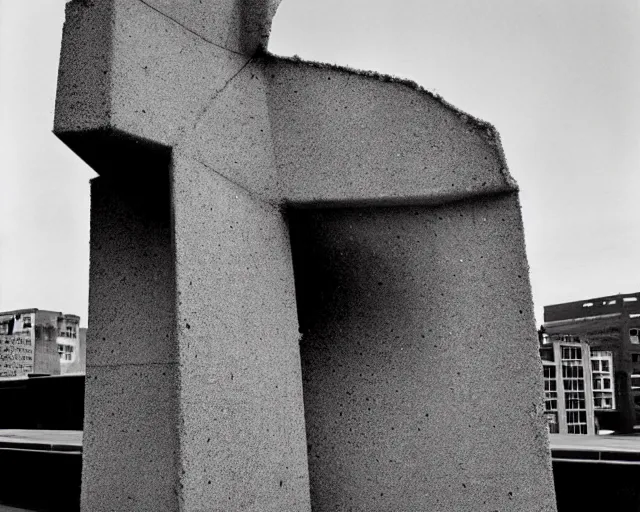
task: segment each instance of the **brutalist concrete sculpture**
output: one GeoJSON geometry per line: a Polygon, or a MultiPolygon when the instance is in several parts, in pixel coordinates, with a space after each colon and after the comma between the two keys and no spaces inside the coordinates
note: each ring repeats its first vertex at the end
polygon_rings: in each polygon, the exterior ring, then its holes
{"type": "Polygon", "coordinates": [[[67,6],[54,132],[101,175],[92,184],[90,303],[82,505],[84,510],[202,511],[415,510],[555,510],[550,461],[541,406],[541,381],[517,189],[508,174],[496,131],[408,82],[268,55],[263,49],[278,0],[74,0],[67,6]]]}

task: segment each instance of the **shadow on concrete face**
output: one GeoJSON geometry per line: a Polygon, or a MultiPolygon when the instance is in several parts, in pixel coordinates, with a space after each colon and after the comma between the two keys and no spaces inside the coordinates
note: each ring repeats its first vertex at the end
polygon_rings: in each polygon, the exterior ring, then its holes
{"type": "Polygon", "coordinates": [[[239,25],[241,30],[240,39],[241,51],[249,53],[253,53],[257,47],[261,44],[266,48],[271,25],[271,19],[275,12],[275,8],[270,5],[274,3],[280,3],[267,0],[246,0],[235,4],[240,21],[239,25]]]}
{"type": "Polygon", "coordinates": [[[424,423],[425,370],[432,355],[426,350],[422,332],[426,332],[427,315],[415,313],[421,288],[430,287],[429,280],[418,275],[425,265],[416,265],[416,260],[431,258],[428,241],[423,238],[430,228],[425,221],[426,208],[394,207],[288,211],[299,321],[303,335],[300,345],[312,505],[320,510],[349,507],[370,511],[397,506],[399,510],[408,510],[419,505],[418,494],[402,499],[403,489],[397,479],[412,480],[398,464],[415,465],[418,452],[414,445],[422,443],[423,439],[403,430],[424,423]],[[416,213],[423,217],[416,222],[416,213]]]}
{"type": "MultiPolygon", "coordinates": [[[[336,208],[338,209],[297,210],[288,213],[290,229],[295,278],[299,325],[302,334],[312,334],[320,331],[328,324],[347,320],[351,316],[361,316],[385,306],[383,301],[401,297],[408,282],[393,274],[403,265],[401,252],[390,248],[396,240],[396,234],[383,234],[385,220],[381,219],[377,208],[336,208]],[[390,249],[393,254],[385,253],[390,249]]],[[[400,208],[382,208],[389,212],[400,208]]],[[[397,310],[402,310],[400,303],[397,310]]]]}
{"type": "Polygon", "coordinates": [[[166,223],[167,227],[170,220],[170,182],[171,148],[152,142],[107,130],[94,130],[96,131],[57,134],[57,136],[101,176],[96,181],[104,184],[99,187],[110,187],[113,197],[119,197],[129,205],[130,210],[140,216],[140,220],[166,223]]]}

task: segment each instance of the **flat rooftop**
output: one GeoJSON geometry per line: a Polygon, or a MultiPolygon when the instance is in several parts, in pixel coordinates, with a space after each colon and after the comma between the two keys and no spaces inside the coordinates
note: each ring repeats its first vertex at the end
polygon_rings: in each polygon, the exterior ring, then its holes
{"type": "Polygon", "coordinates": [[[592,298],[570,302],[544,306],[544,322],[555,322],[565,320],[570,320],[614,316],[618,316],[622,314],[636,313],[640,313],[640,292],[635,293],[621,294],[611,296],[592,298]]]}

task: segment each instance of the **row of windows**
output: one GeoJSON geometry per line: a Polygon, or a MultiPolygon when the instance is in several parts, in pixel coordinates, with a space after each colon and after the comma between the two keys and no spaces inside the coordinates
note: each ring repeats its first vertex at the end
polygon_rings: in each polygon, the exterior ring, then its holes
{"type": "Polygon", "coordinates": [[[584,379],[564,379],[563,384],[565,391],[584,391],[584,379]]]}
{"type": "MultiPolygon", "coordinates": [[[[624,304],[637,302],[639,298],[631,296],[629,297],[622,297],[622,303],[624,304]]],[[[606,306],[613,305],[617,304],[617,300],[613,299],[605,300],[597,304],[598,305],[606,306]]],[[[582,306],[586,308],[594,306],[594,302],[585,302],[582,306]]]]}
{"type": "Polygon", "coordinates": [[[562,347],[562,360],[582,360],[582,351],[580,347],[562,347]]]}
{"type": "Polygon", "coordinates": [[[77,331],[75,326],[68,326],[67,325],[66,330],[61,329],[59,335],[61,337],[73,338],[77,338],[77,331]]]}
{"type": "Polygon", "coordinates": [[[584,371],[582,366],[567,365],[563,361],[562,370],[562,374],[563,378],[583,379],[584,375],[584,371]]]}
{"type": "Polygon", "coordinates": [[[567,419],[568,423],[585,423],[586,425],[587,420],[586,411],[568,411],[567,414],[567,419]]]}

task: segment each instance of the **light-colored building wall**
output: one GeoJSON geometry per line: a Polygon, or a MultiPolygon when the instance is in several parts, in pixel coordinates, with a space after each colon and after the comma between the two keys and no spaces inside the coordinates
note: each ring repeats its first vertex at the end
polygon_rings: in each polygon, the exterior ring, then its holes
{"type": "Polygon", "coordinates": [[[84,372],[84,343],[81,343],[80,316],[32,308],[0,312],[0,378],[26,377],[30,374],[43,374],[54,375],[84,372]]]}

